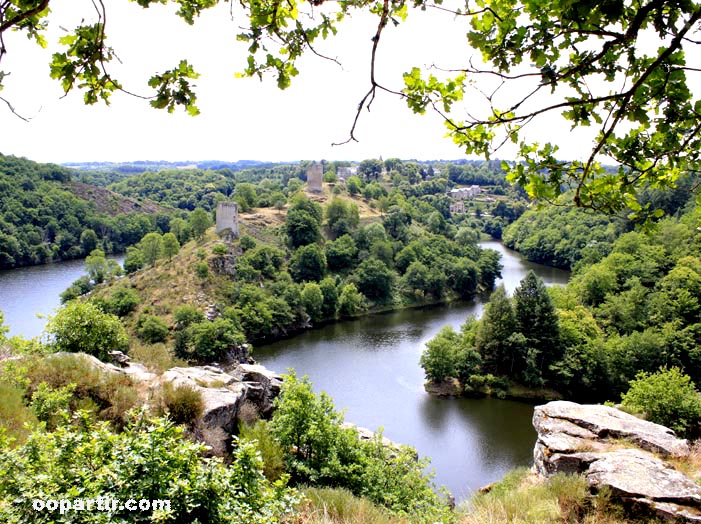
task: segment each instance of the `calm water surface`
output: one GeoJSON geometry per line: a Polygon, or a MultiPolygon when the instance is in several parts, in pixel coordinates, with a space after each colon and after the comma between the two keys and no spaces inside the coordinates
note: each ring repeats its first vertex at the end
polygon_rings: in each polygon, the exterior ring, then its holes
{"type": "MultiPolygon", "coordinates": [[[[535,433],[531,424],[532,406],[523,403],[493,399],[442,399],[429,396],[423,389],[424,373],[417,363],[425,344],[446,324],[458,328],[470,314],[480,316],[484,303],[480,300],[443,306],[395,312],[327,325],[289,339],[257,348],[254,357],[267,367],[280,371],[293,367],[299,375],[308,374],[317,391],[325,391],[334,399],[336,407],[344,409],[347,420],[372,429],[383,427],[385,435],[392,440],[414,446],[422,456],[431,457],[437,484],[444,485],[460,500],[476,489],[500,478],[513,467],[531,465],[535,433]]],[[[568,272],[530,263],[497,242],[484,242],[482,246],[502,252],[503,284],[511,293],[531,268],[548,284],[564,284],[570,276],[568,272]]]]}
{"type": "MultiPolygon", "coordinates": [[[[0,270],[0,310],[4,311],[5,325],[10,327],[10,335],[21,335],[28,339],[40,335],[46,323],[46,319],[36,315],[46,316],[53,313],[60,305],[60,294],[73,282],[85,273],[85,260],[72,260],[57,263],[7,270],[0,270]]],[[[113,258],[122,266],[124,256],[108,257],[113,258]]]]}
{"type": "MultiPolygon", "coordinates": [[[[431,457],[437,484],[446,486],[459,500],[481,486],[496,480],[513,467],[530,464],[535,436],[531,423],[532,407],[523,403],[496,400],[442,399],[430,397],[423,389],[424,375],[417,362],[425,345],[445,324],[458,328],[469,315],[481,315],[483,300],[469,302],[377,315],[333,324],[309,331],[293,338],[257,348],[254,357],[271,369],[283,371],[290,367],[310,377],[317,391],[324,390],[332,396],[337,407],[345,410],[347,420],[372,429],[382,428],[390,439],[416,447],[421,455],[431,457]]],[[[40,335],[46,321],[35,314],[51,314],[60,305],[59,294],[84,273],[84,261],[79,260],[0,272],[0,306],[11,334],[31,337],[40,335]]],[[[503,282],[508,291],[512,292],[529,269],[533,269],[548,284],[565,284],[570,273],[526,261],[497,242],[484,242],[482,246],[502,252],[503,282]]]]}

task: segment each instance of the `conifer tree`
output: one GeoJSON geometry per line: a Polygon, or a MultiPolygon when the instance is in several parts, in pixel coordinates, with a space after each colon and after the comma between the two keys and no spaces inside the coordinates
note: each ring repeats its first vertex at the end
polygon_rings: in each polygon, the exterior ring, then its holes
{"type": "Polygon", "coordinates": [[[484,372],[502,375],[512,375],[515,368],[515,359],[509,342],[515,331],[517,325],[513,306],[502,283],[493,293],[485,309],[483,317],[476,334],[476,347],[483,360],[482,368],[484,372]]]}
{"type": "Polygon", "coordinates": [[[557,313],[543,282],[533,271],[529,271],[514,293],[514,308],[517,330],[523,334],[526,340],[526,350],[522,357],[521,366],[524,382],[530,385],[541,385],[543,379],[548,379],[550,366],[561,359],[561,350],[559,340],[559,329],[557,313]]]}

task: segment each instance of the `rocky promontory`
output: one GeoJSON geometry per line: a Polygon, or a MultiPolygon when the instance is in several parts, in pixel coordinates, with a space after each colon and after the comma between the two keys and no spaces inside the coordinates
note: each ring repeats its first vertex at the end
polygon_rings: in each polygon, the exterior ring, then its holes
{"type": "Polygon", "coordinates": [[[533,423],[538,435],[534,451],[534,468],[538,475],[548,477],[557,473],[577,473],[583,475],[593,493],[608,488],[613,497],[635,514],[667,519],[674,522],[701,523],[701,486],[674,467],[673,462],[681,463],[690,456],[690,447],[686,440],[677,438],[673,431],[663,426],[640,419],[612,407],[597,405],[582,405],[565,401],[556,401],[534,408],[533,423]]]}
{"type": "Polygon", "coordinates": [[[202,439],[214,449],[221,450],[226,448],[230,435],[237,433],[239,421],[260,417],[265,418],[271,414],[275,397],[279,394],[282,383],[281,376],[260,365],[250,364],[238,364],[228,371],[214,365],[170,368],[160,375],[149,372],[142,364],[130,362],[128,358],[115,360],[118,365],[103,362],[92,356],[80,353],[59,353],[70,358],[82,359],[95,369],[106,374],[121,374],[130,378],[138,387],[144,404],[149,404],[166,384],[171,384],[174,388],[188,387],[200,394],[203,405],[200,432],[207,437],[202,439]]]}

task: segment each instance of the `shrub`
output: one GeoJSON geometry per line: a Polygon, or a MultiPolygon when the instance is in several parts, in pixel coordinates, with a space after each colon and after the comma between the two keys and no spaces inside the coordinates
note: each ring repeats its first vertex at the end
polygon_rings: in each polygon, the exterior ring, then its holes
{"type": "Polygon", "coordinates": [[[149,500],[171,500],[170,511],[157,510],[135,513],[121,508],[98,519],[78,519],[77,512],[63,522],[136,522],[187,523],[191,522],[265,524],[285,521],[298,500],[295,492],[280,483],[273,486],[263,477],[261,460],[252,444],[243,443],[235,452],[230,465],[226,466],[219,459],[202,459],[204,447],[183,438],[183,429],[166,420],[141,418],[135,421],[118,434],[112,434],[105,425],[92,423],[84,418],[79,426],[66,426],[50,433],[40,431],[32,434],[26,444],[13,450],[0,445],[0,471],[13,471],[12,475],[4,475],[0,488],[0,522],[21,522],[25,524],[39,524],[51,519],[52,513],[32,510],[32,501],[54,493],[56,498],[72,498],[76,492],[83,498],[95,498],[107,495],[118,500],[129,500],[136,494],[149,500]]]}
{"type": "Polygon", "coordinates": [[[219,243],[221,244],[216,244],[212,249],[212,253],[217,256],[221,256],[225,255],[229,252],[228,251],[227,247],[223,244],[219,243]]]}
{"type": "Polygon", "coordinates": [[[445,326],[441,330],[433,339],[426,343],[426,348],[422,353],[420,360],[420,364],[423,369],[428,380],[434,382],[441,382],[450,377],[456,377],[456,353],[461,343],[460,336],[453,330],[451,326],[445,326]]]}
{"type": "Polygon", "coordinates": [[[219,360],[225,356],[229,349],[245,342],[244,336],[240,333],[232,320],[220,317],[212,321],[205,321],[191,325],[185,332],[176,349],[181,357],[205,361],[214,361],[219,360]]]}
{"type": "Polygon", "coordinates": [[[60,388],[50,388],[45,382],[41,382],[32,396],[31,407],[38,420],[46,423],[49,430],[55,429],[59,422],[65,419],[76,385],[74,384],[69,384],[60,388]]]}
{"type": "Polygon", "coordinates": [[[203,313],[194,306],[190,305],[184,305],[175,309],[173,313],[176,330],[182,330],[195,323],[202,322],[205,318],[203,313]]]}
{"type": "Polygon", "coordinates": [[[270,431],[269,423],[265,421],[259,420],[251,425],[244,423],[241,424],[239,430],[239,437],[240,441],[253,443],[259,452],[263,461],[263,472],[268,480],[273,481],[280,479],[285,471],[284,464],[284,454],[282,448],[270,431]]]}
{"type": "Polygon", "coordinates": [[[365,309],[365,298],[362,293],[359,292],[355,284],[350,283],[343,286],[338,302],[339,312],[342,316],[352,316],[360,312],[365,309]]]}
{"type": "Polygon", "coordinates": [[[124,286],[115,289],[110,298],[106,303],[107,312],[123,317],[134,311],[140,302],[140,298],[138,292],[134,289],[124,286]]]}
{"type": "Polygon", "coordinates": [[[244,252],[254,248],[256,245],[256,241],[251,236],[247,235],[242,235],[239,242],[241,248],[244,252]]]}
{"type": "Polygon", "coordinates": [[[176,387],[171,383],[164,383],[162,390],[162,407],[174,422],[191,426],[194,426],[202,415],[204,408],[204,402],[201,393],[192,387],[188,386],[180,386],[176,387]]]}
{"type": "Polygon", "coordinates": [[[430,476],[424,472],[429,462],[425,459],[418,459],[413,449],[405,447],[387,449],[382,443],[380,434],[372,442],[361,442],[355,429],[340,427],[344,417],[334,409],[331,399],[323,393],[315,396],[306,377],[300,380],[292,373],[285,378],[280,395],[275,402],[275,410],[270,426],[271,433],[285,451],[285,463],[288,471],[300,482],[310,482],[320,486],[330,486],[346,488],[390,509],[393,513],[409,517],[415,522],[435,522],[448,517],[448,510],[438,494],[434,491],[430,476]]]}
{"type": "Polygon", "coordinates": [[[45,330],[52,338],[50,345],[57,351],[76,352],[83,352],[94,356],[102,360],[106,359],[109,352],[114,350],[127,351],[128,347],[128,339],[124,327],[116,316],[102,312],[98,307],[89,302],[72,301],[60,309],[55,316],[51,317],[45,330]]]}
{"type": "Polygon", "coordinates": [[[302,303],[305,310],[312,320],[316,322],[322,318],[323,312],[324,297],[319,285],[313,282],[309,282],[304,285],[302,292],[302,303]]]}
{"type": "Polygon", "coordinates": [[[629,391],[622,395],[622,406],[645,415],[648,420],[666,426],[683,435],[688,433],[698,422],[701,417],[701,398],[689,376],[683,374],[676,366],[670,369],[661,368],[658,372],[651,374],[644,372],[637,373],[636,379],[631,381],[629,391]]]}
{"type": "Polygon", "coordinates": [[[207,263],[203,261],[200,262],[196,264],[195,270],[197,277],[202,278],[200,279],[205,279],[208,277],[209,273],[209,268],[207,263]]]}
{"type": "Polygon", "coordinates": [[[169,331],[168,324],[159,317],[147,314],[143,314],[139,316],[136,329],[139,336],[143,341],[150,343],[156,343],[163,342],[167,339],[169,331]]]}

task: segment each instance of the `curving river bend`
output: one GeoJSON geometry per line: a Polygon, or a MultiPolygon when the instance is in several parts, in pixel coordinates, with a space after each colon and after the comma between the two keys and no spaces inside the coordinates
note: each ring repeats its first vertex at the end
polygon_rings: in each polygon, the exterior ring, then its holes
{"type": "MultiPolygon", "coordinates": [[[[458,328],[469,315],[481,315],[484,303],[480,300],[377,315],[327,325],[286,340],[256,348],[254,357],[271,369],[283,372],[290,367],[310,377],[317,391],[325,390],[334,400],[336,407],[345,410],[347,420],[371,429],[384,428],[385,435],[394,441],[414,446],[422,456],[431,457],[437,485],[444,485],[460,500],[479,487],[501,478],[509,469],[531,463],[535,433],[531,426],[532,406],[524,403],[491,399],[440,399],[428,396],[423,389],[424,376],[418,362],[425,343],[446,324],[458,328]]],[[[0,272],[0,306],[11,334],[32,337],[41,334],[46,319],[36,317],[36,313],[49,314],[60,305],[59,294],[83,273],[84,261],[73,261],[0,272]]],[[[482,242],[483,247],[495,249],[502,253],[503,281],[508,291],[512,292],[530,268],[548,284],[567,283],[569,272],[527,262],[517,253],[496,242],[482,242]]]]}
{"type": "MultiPolygon", "coordinates": [[[[478,488],[500,478],[512,468],[531,464],[535,433],[531,424],[532,406],[521,402],[492,399],[442,399],[429,396],[423,389],[424,375],[418,363],[424,345],[446,324],[458,329],[469,315],[480,316],[485,302],[481,300],[375,315],[327,325],[301,334],[292,338],[256,348],[253,356],[267,367],[281,372],[293,367],[299,375],[308,375],[317,391],[326,391],[334,400],[336,407],[345,410],[346,420],[371,429],[383,427],[385,436],[397,442],[414,446],[421,456],[431,456],[437,484],[446,486],[457,499],[462,499],[478,488]]],[[[498,242],[482,242],[483,247],[498,250],[502,255],[502,281],[511,294],[531,268],[549,285],[567,283],[569,272],[531,263],[498,242]]]]}

